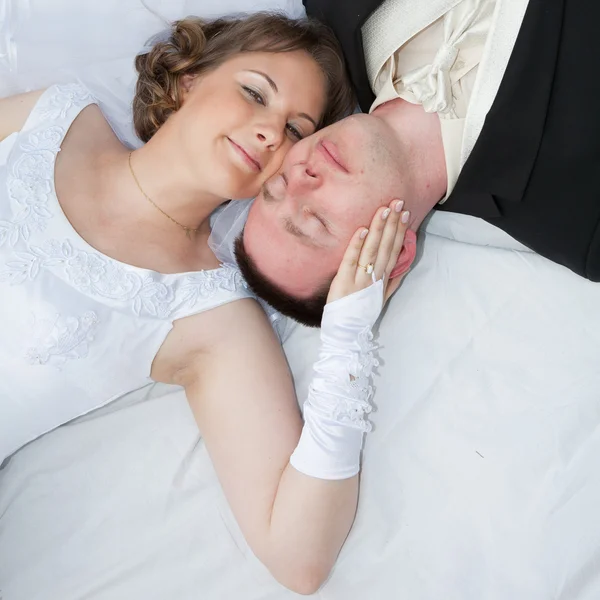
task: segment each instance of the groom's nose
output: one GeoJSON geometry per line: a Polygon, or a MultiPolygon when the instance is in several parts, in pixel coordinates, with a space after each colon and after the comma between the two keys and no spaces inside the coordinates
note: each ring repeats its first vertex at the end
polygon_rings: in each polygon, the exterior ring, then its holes
{"type": "Polygon", "coordinates": [[[314,190],[321,186],[322,180],[321,174],[319,173],[306,163],[302,163],[294,166],[288,171],[288,192],[292,195],[302,194],[308,191],[314,190]]]}

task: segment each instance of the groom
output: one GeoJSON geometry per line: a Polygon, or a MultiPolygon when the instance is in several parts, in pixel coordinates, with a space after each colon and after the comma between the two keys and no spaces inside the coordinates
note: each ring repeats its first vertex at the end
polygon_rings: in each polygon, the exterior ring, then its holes
{"type": "Polygon", "coordinates": [[[594,281],[600,280],[600,163],[600,121],[593,103],[600,95],[600,79],[593,75],[600,60],[600,45],[595,44],[595,25],[600,19],[600,6],[592,0],[393,0],[379,2],[372,0],[305,0],[308,13],[327,22],[341,39],[362,108],[372,114],[352,116],[298,143],[288,155],[279,175],[267,183],[250,211],[243,239],[237,246],[238,258],[249,284],[274,307],[306,324],[318,324],[328,285],[353,230],[368,223],[375,208],[398,196],[411,212],[411,231],[394,274],[406,272],[414,257],[415,232],[432,207],[482,217],[537,252],[594,281]]]}

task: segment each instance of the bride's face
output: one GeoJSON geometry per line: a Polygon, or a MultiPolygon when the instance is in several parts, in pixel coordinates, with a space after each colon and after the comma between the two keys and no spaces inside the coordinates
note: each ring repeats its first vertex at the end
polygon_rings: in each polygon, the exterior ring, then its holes
{"type": "Polygon", "coordinates": [[[215,69],[201,76],[185,80],[182,108],[169,118],[171,130],[175,132],[177,145],[183,149],[183,159],[203,190],[224,198],[239,199],[255,196],[264,182],[278,170],[287,151],[297,142],[315,131],[326,105],[326,80],[318,64],[304,51],[284,53],[244,53],[231,58],[215,69]]]}

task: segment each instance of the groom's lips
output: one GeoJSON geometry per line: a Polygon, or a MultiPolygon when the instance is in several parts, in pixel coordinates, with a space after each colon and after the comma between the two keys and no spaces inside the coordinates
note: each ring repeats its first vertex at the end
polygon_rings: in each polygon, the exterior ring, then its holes
{"type": "Polygon", "coordinates": [[[335,168],[349,174],[349,172],[343,160],[336,145],[331,141],[323,139],[318,142],[317,149],[323,155],[327,162],[335,168]]]}

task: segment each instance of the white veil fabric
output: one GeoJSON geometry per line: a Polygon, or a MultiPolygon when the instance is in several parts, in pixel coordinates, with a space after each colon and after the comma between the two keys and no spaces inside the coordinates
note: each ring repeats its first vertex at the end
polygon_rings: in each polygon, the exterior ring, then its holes
{"type": "Polygon", "coordinates": [[[213,214],[211,218],[211,233],[209,239],[209,246],[219,261],[223,263],[235,264],[234,247],[235,242],[243,230],[253,199],[232,201],[218,208],[213,214]]]}
{"type": "MultiPolygon", "coordinates": [[[[242,234],[248,214],[254,200],[250,199],[247,200],[231,201],[225,205],[218,208],[211,217],[211,234],[209,238],[209,246],[217,258],[222,263],[236,265],[234,246],[238,237],[242,234]]],[[[284,316],[264,301],[258,298],[281,342],[285,342],[293,330],[294,322],[284,316]]]]}
{"type": "Polygon", "coordinates": [[[166,27],[161,31],[155,34],[146,41],[144,45],[138,53],[138,56],[148,53],[156,44],[168,41],[170,38],[172,33],[172,29],[171,25],[167,23],[166,27]]]}

